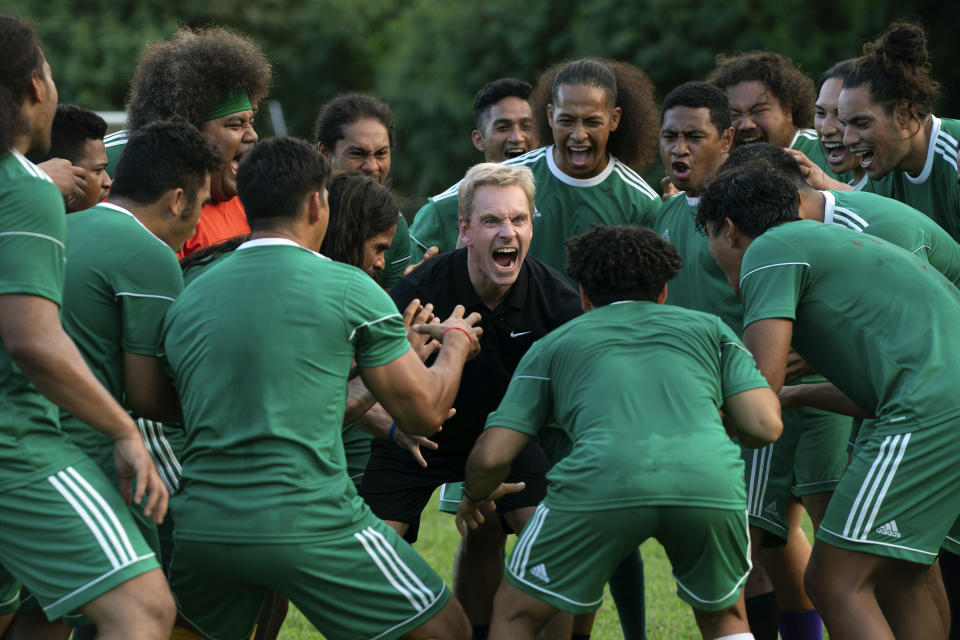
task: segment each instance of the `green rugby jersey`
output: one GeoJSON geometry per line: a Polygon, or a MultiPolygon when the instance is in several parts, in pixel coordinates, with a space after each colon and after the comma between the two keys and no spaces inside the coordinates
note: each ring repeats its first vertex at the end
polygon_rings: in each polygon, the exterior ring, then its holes
{"type": "Polygon", "coordinates": [[[106,170],[110,176],[113,176],[116,166],[118,160],[127,143],[130,131],[128,129],[124,129],[105,136],[104,143],[108,159],[106,170]]]}
{"type": "Polygon", "coordinates": [[[817,136],[815,129],[797,129],[790,148],[801,151],[809,159],[826,173],[831,178],[838,181],[847,183],[852,177],[849,171],[842,174],[836,174],[830,167],[825,154],[817,136]]]}
{"type": "Polygon", "coordinates": [[[302,542],[340,533],[368,512],[347,476],[341,431],[349,370],[354,356],[361,367],[383,366],[410,350],[401,316],[387,294],[361,269],[335,262],[283,239],[262,239],[248,242],[191,281],[170,308],[164,322],[164,345],[183,407],[186,435],[180,492],[173,499],[179,537],[198,540],[302,542]]]}
{"type": "Polygon", "coordinates": [[[881,238],[914,254],[923,257],[936,269],[956,285],[960,287],[960,245],[939,225],[919,211],[897,200],[862,191],[824,191],[825,202],[824,222],[863,232],[881,238]]]}
{"type": "MultiPolygon", "coordinates": [[[[167,309],[184,287],[181,271],[174,251],[148,229],[128,210],[111,203],[102,203],[92,208],[69,216],[67,222],[69,245],[61,318],[65,329],[74,341],[96,377],[121,405],[125,404],[124,352],[155,358],[163,351],[160,338],[163,317],[167,309]]],[[[60,420],[63,430],[114,479],[113,444],[111,439],[68,413],[61,412],[60,420]]]]}
{"type": "MultiPolygon", "coordinates": [[[[10,294],[39,296],[61,305],[67,245],[66,220],[63,198],[48,176],[16,150],[9,150],[0,155],[0,295],[10,294]]],[[[37,390],[12,360],[5,346],[0,343],[0,491],[25,485],[65,467],[84,457],[59,429],[58,409],[37,390]]]]}
{"type": "Polygon", "coordinates": [[[954,240],[960,241],[960,185],[957,180],[958,139],[960,139],[960,120],[942,119],[932,116],[933,122],[926,160],[920,175],[914,177],[903,171],[893,171],[879,180],[868,180],[862,189],[901,201],[929,216],[949,233],[954,240]]]}
{"type": "MultiPolygon", "coordinates": [[[[528,254],[565,274],[566,259],[565,243],[568,238],[586,232],[592,224],[605,225],[637,224],[651,227],[655,222],[661,201],[657,193],[633,170],[612,156],[604,170],[592,179],[575,179],[563,173],[555,164],[552,144],[507,161],[502,164],[527,166],[533,173],[536,187],[533,236],[528,254]]],[[[459,236],[457,183],[429,200],[417,213],[410,228],[411,248],[420,247],[421,252],[431,246],[438,246],[441,252],[454,250],[459,236]]]]}
{"type": "Polygon", "coordinates": [[[683,192],[673,196],[664,203],[653,229],[676,247],[682,261],[680,272],[667,284],[667,303],[720,316],[737,335],[742,335],[742,308],[739,300],[733,293],[725,274],[710,254],[707,237],[696,229],[695,222],[699,200],[683,192]]]}
{"type": "Polygon", "coordinates": [[[769,229],[750,244],[743,258],[740,281],[745,327],[759,320],[778,317],[794,320],[792,346],[813,366],[862,408],[874,412],[882,422],[917,429],[960,416],[960,405],[953,387],[960,375],[960,335],[955,327],[960,314],[960,291],[924,260],[880,239],[839,227],[802,219],[769,229]]]}
{"type": "Polygon", "coordinates": [[[739,448],[727,435],[717,412],[725,398],[747,390],[768,386],[750,354],[724,322],[713,315],[650,302],[626,301],[600,307],[570,321],[536,342],[522,359],[498,409],[489,416],[485,425],[509,428],[534,436],[543,431],[561,430],[569,440],[571,451],[548,471],[549,488],[544,504],[551,509],[585,511],[648,505],[676,505],[745,509],[744,469],[739,448]]]}

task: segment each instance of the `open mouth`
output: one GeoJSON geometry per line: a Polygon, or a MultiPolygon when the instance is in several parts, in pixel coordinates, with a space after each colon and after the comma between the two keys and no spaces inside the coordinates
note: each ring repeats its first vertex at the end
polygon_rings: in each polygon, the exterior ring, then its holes
{"type": "Polygon", "coordinates": [[[740,145],[750,144],[758,142],[763,142],[765,139],[761,132],[753,131],[748,133],[735,136],[735,144],[740,145]]]}
{"type": "Polygon", "coordinates": [[[507,159],[515,158],[527,152],[526,148],[520,147],[510,147],[504,150],[504,154],[507,159]]]}
{"type": "Polygon", "coordinates": [[[874,152],[869,150],[854,150],[853,153],[859,160],[860,167],[865,170],[869,168],[872,164],[874,160],[874,152]]]}
{"type": "Polygon", "coordinates": [[[588,146],[568,146],[567,148],[568,156],[572,165],[578,167],[584,167],[588,164],[591,153],[591,148],[588,146]]]}
{"type": "Polygon", "coordinates": [[[674,180],[684,180],[688,178],[690,174],[690,167],[686,163],[680,162],[675,162],[670,165],[674,180]]]}
{"type": "Polygon", "coordinates": [[[501,269],[508,270],[513,268],[516,263],[517,258],[519,254],[517,248],[500,248],[493,251],[493,260],[501,269]]]}
{"type": "Polygon", "coordinates": [[[234,156],[230,163],[230,168],[233,175],[236,176],[239,164],[245,152],[241,151],[234,156]]]}
{"type": "Polygon", "coordinates": [[[836,142],[823,142],[822,144],[828,162],[832,164],[840,164],[847,158],[847,150],[842,143],[836,142]]]}

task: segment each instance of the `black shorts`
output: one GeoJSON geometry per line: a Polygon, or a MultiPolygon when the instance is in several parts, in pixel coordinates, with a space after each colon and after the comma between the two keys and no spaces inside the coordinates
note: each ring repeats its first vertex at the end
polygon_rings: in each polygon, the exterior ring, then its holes
{"type": "MultiPolygon", "coordinates": [[[[438,452],[421,450],[428,466],[423,469],[408,452],[390,441],[375,439],[372,443],[371,455],[359,489],[359,494],[378,518],[409,524],[405,539],[411,543],[416,542],[422,512],[436,488],[445,483],[463,481],[467,454],[445,455],[438,452]]],[[[501,516],[519,508],[536,506],[545,498],[547,482],[545,476],[551,465],[539,443],[531,442],[515,457],[506,482],[526,482],[525,490],[496,500],[497,511],[501,516]]]]}

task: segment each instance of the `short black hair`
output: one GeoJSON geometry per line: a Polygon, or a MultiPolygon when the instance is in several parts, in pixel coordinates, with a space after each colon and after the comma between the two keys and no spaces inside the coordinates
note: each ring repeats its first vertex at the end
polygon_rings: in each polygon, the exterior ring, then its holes
{"type": "Polygon", "coordinates": [[[863,85],[868,85],[871,99],[883,105],[887,113],[891,113],[895,104],[901,100],[908,100],[919,118],[931,113],[933,104],[939,93],[939,84],[930,77],[932,67],[927,47],[926,33],[920,26],[908,23],[894,23],[874,41],[864,45],[864,55],[856,59],[853,70],[845,77],[843,88],[853,88],[863,85]]]}
{"type": "Polygon", "coordinates": [[[0,66],[0,155],[12,147],[15,139],[29,130],[29,123],[22,111],[22,100],[29,90],[33,71],[43,76],[43,62],[42,45],[31,24],[14,16],[0,14],[0,58],[3,62],[0,66]]]}
{"type": "Polygon", "coordinates": [[[842,81],[854,70],[855,59],[851,59],[841,61],[833,65],[821,74],[817,83],[817,92],[818,96],[823,85],[826,81],[834,78],[838,78],[842,81]]]}
{"type": "Polygon", "coordinates": [[[393,112],[385,102],[369,95],[354,93],[345,93],[335,97],[323,105],[315,125],[315,140],[321,143],[329,153],[333,153],[337,142],[344,138],[344,128],[359,120],[368,118],[379,121],[387,130],[391,149],[396,148],[396,127],[393,112]]]}
{"type": "Polygon", "coordinates": [[[222,27],[208,27],[195,30],[181,27],[170,40],[153,43],[142,54],[130,84],[130,94],[127,102],[128,124],[131,129],[137,129],[153,121],[168,119],[178,114],[199,129],[224,97],[239,90],[246,94],[254,110],[268,92],[271,80],[271,67],[258,45],[251,39],[222,27]]]}
{"type": "Polygon", "coordinates": [[[46,154],[33,161],[38,163],[53,158],[63,158],[73,163],[77,162],[83,157],[87,140],[103,140],[107,127],[105,120],[93,111],[74,105],[58,105],[53,122],[50,148],[46,154]]]}
{"type": "Polygon", "coordinates": [[[515,97],[527,101],[532,91],[532,84],[516,78],[500,78],[484,85],[475,95],[473,107],[476,129],[482,131],[485,125],[485,121],[489,115],[490,108],[504,98],[515,97]]]}
{"type": "Polygon", "coordinates": [[[737,171],[749,164],[760,163],[784,177],[798,189],[812,189],[804,180],[800,166],[794,158],[783,148],[766,142],[759,142],[740,146],[732,150],[718,174],[728,171],[737,171]]]}
{"type": "Polygon", "coordinates": [[[183,188],[187,196],[187,203],[192,202],[207,174],[215,172],[222,166],[223,160],[221,151],[201,134],[198,129],[184,119],[177,117],[170,120],[154,122],[132,132],[114,170],[111,197],[124,197],[141,204],[153,204],[170,189],[183,188]]]}
{"type": "Polygon", "coordinates": [[[779,102],[784,107],[790,109],[793,123],[796,128],[807,128],[812,126],[814,106],[816,98],[813,82],[789,58],[770,51],[752,51],[733,57],[728,57],[721,54],[716,57],[716,68],[709,74],[708,81],[724,90],[742,82],[756,81],[762,83],[779,102]]]}
{"type": "Polygon", "coordinates": [[[562,85],[599,87],[605,89],[612,97],[614,105],[621,107],[621,117],[619,127],[610,134],[607,143],[607,152],[637,172],[644,172],[653,159],[656,151],[659,128],[658,112],[653,98],[654,88],[646,72],[626,62],[608,59],[587,58],[574,61],[555,64],[544,72],[538,80],[529,100],[541,141],[552,140],[552,131],[547,114],[547,105],[556,102],[556,90],[562,85]]]}
{"type": "Polygon", "coordinates": [[[567,239],[566,246],[568,256],[566,270],[569,276],[580,284],[590,301],[597,307],[621,300],[636,300],[655,301],[663,289],[664,284],[678,273],[681,265],[681,259],[675,247],[656,233],[647,228],[639,226],[603,226],[593,225],[586,233],[567,239]]]}
{"type": "Polygon", "coordinates": [[[355,172],[351,172],[333,176],[328,185],[329,221],[320,252],[331,259],[361,268],[364,257],[364,244],[371,238],[385,232],[399,222],[399,207],[389,188],[382,185],[374,178],[355,172]]]}
{"type": "Polygon", "coordinates": [[[279,222],[290,222],[297,218],[304,200],[309,193],[323,190],[328,183],[331,173],[330,165],[318,150],[303,140],[285,136],[271,138],[256,145],[244,155],[237,172],[238,194],[243,205],[250,228],[254,231],[270,228],[279,222]]]}
{"type": "Polygon", "coordinates": [[[675,88],[665,97],[661,113],[661,121],[666,111],[677,106],[692,108],[705,108],[709,111],[711,123],[716,127],[718,134],[721,134],[732,126],[732,117],[728,99],[724,91],[712,84],[699,81],[690,81],[682,84],[675,88]]]}
{"type": "Polygon", "coordinates": [[[797,188],[783,176],[771,170],[768,164],[763,162],[748,162],[745,166],[719,173],[708,185],[701,195],[696,221],[697,228],[703,233],[716,233],[728,217],[743,233],[752,238],[756,238],[770,228],[782,223],[799,219],[798,209],[799,203],[797,188]]]}

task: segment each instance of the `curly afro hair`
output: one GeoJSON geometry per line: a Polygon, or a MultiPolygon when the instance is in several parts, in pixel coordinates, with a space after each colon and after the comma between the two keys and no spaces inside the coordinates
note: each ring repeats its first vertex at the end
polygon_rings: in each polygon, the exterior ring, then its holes
{"type": "Polygon", "coordinates": [[[546,108],[554,99],[556,88],[559,84],[571,84],[603,87],[609,91],[622,112],[619,126],[610,136],[607,143],[607,151],[616,158],[641,174],[653,160],[657,145],[659,126],[659,115],[654,99],[654,86],[645,72],[625,62],[607,59],[582,59],[575,61],[555,64],[542,74],[530,96],[530,102],[541,142],[553,139],[546,108]]]}
{"type": "Polygon", "coordinates": [[[845,77],[843,88],[854,88],[865,84],[869,86],[871,99],[882,104],[888,113],[892,112],[894,105],[902,99],[909,100],[917,117],[924,117],[932,112],[932,106],[939,93],[939,84],[930,77],[932,67],[927,48],[927,39],[924,30],[919,26],[907,23],[893,23],[876,41],[864,45],[864,55],[855,60],[853,70],[845,77]]]}
{"type": "Polygon", "coordinates": [[[716,58],[716,68],[709,74],[708,81],[724,90],[742,82],[757,81],[765,85],[782,106],[790,109],[794,126],[798,128],[812,128],[816,95],[813,81],[808,77],[788,58],[770,51],[751,51],[731,58],[720,53],[716,58]]]}
{"type": "Polygon", "coordinates": [[[223,96],[238,90],[245,91],[254,109],[268,92],[271,81],[271,67],[258,45],[251,39],[221,27],[197,29],[180,28],[172,39],[152,44],[142,54],[132,80],[127,105],[129,129],[138,129],[151,122],[179,115],[199,129],[223,96]]]}
{"type": "Polygon", "coordinates": [[[586,295],[595,306],[602,306],[620,300],[635,300],[656,301],[666,282],[677,274],[681,265],[681,259],[675,247],[659,235],[647,228],[639,226],[594,226],[584,234],[568,239],[566,243],[568,258],[566,270],[569,276],[579,283],[586,295]]]}

